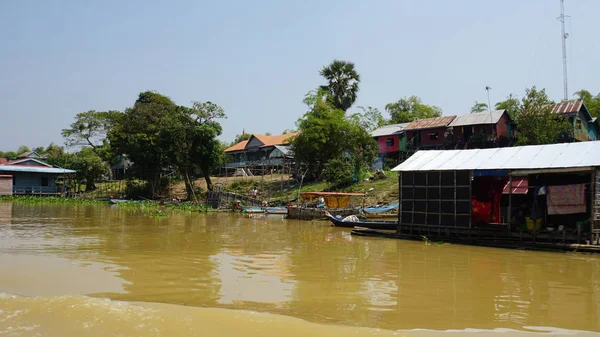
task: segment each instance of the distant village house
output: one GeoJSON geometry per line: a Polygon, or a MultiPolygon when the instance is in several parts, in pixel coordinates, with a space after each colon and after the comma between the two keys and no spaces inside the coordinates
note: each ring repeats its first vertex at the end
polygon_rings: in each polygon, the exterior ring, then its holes
{"type": "Polygon", "coordinates": [[[407,143],[404,128],[410,123],[402,123],[400,124],[394,124],[386,125],[375,130],[371,134],[373,138],[377,141],[379,149],[379,153],[373,168],[376,170],[384,168],[384,163],[385,159],[389,159],[395,167],[401,159],[401,154],[406,152],[407,143]]]}
{"type": "Polygon", "coordinates": [[[248,140],[242,141],[226,149],[225,154],[229,157],[229,161],[225,166],[226,168],[241,169],[247,168],[258,169],[263,169],[270,166],[279,166],[283,165],[287,162],[293,160],[293,156],[290,150],[291,141],[300,133],[290,133],[279,135],[271,136],[256,134],[252,134],[248,140]]]}
{"type": "Polygon", "coordinates": [[[470,144],[474,144],[477,147],[483,147],[484,144],[493,146],[484,146],[486,147],[509,146],[508,142],[512,135],[513,128],[513,122],[506,110],[489,111],[476,113],[472,113],[458,116],[448,125],[455,148],[462,149],[471,147],[470,144]]]}
{"type": "Polygon", "coordinates": [[[27,194],[50,195],[62,194],[63,190],[62,186],[56,182],[59,177],[64,178],[75,173],[75,171],[53,166],[40,160],[40,156],[34,152],[29,152],[20,155],[18,159],[10,161],[4,158],[0,158],[0,195],[14,195],[27,194]]]}

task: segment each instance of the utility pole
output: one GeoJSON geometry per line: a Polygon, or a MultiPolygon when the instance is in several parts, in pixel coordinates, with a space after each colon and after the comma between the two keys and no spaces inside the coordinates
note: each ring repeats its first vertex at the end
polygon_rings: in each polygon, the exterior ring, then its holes
{"type": "Polygon", "coordinates": [[[488,104],[488,110],[490,114],[490,122],[493,123],[492,111],[491,107],[490,94],[490,90],[493,89],[489,86],[486,86],[485,88],[487,92],[488,104]]]}
{"type": "Polygon", "coordinates": [[[566,40],[569,34],[565,32],[565,18],[567,17],[564,12],[564,0],[560,0],[561,14],[558,19],[561,23],[561,29],[562,37],[561,35],[562,47],[563,74],[564,98],[565,101],[569,99],[568,93],[567,70],[567,61],[566,44],[566,40]]]}

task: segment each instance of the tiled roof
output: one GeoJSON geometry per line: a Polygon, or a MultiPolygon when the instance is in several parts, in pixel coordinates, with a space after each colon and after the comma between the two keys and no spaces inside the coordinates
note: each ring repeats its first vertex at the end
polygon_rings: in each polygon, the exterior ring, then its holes
{"type": "Polygon", "coordinates": [[[224,152],[229,152],[243,150],[248,142],[248,140],[244,140],[226,149],[224,152]]]}
{"type": "Polygon", "coordinates": [[[489,112],[490,111],[475,113],[471,113],[463,115],[458,116],[447,126],[453,127],[473,125],[490,124],[496,124],[504,114],[505,110],[496,110],[489,112]]]}
{"type": "Polygon", "coordinates": [[[427,129],[432,128],[444,127],[451,123],[457,116],[441,116],[443,117],[425,118],[427,119],[416,120],[410,123],[404,129],[404,131],[411,130],[427,129]]]}
{"type": "Polygon", "coordinates": [[[298,132],[294,132],[296,133],[292,133],[274,136],[259,135],[255,134],[253,135],[257,138],[265,145],[262,146],[271,146],[276,145],[289,144],[290,143],[289,139],[294,137],[298,135],[300,133],[298,132]]]}
{"type": "MultiPolygon", "coordinates": [[[[282,145],[290,143],[289,139],[298,136],[299,132],[285,134],[281,135],[271,136],[256,134],[251,135],[259,140],[264,144],[261,147],[267,146],[282,145]]],[[[247,144],[248,144],[248,140],[244,140],[226,149],[225,152],[231,152],[244,150],[247,144]]]]}

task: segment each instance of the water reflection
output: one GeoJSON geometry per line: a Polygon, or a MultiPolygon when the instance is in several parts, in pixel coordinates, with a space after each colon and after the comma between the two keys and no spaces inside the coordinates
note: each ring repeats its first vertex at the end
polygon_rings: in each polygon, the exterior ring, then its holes
{"type": "MultiPolygon", "coordinates": [[[[175,214],[168,218],[152,218],[137,212],[108,207],[16,206],[0,208],[0,221],[12,223],[0,232],[0,250],[32,261],[31,278],[43,278],[34,265],[47,263],[35,256],[55,257],[94,266],[95,272],[79,268],[73,269],[81,275],[97,275],[85,278],[88,287],[79,291],[97,296],[130,301],[141,301],[265,311],[298,317],[318,322],[328,322],[393,329],[523,328],[527,326],[553,326],[572,329],[600,330],[598,315],[599,257],[587,255],[531,252],[416,242],[351,237],[348,230],[332,228],[323,222],[286,221],[280,218],[248,219],[227,214],[175,214]],[[108,282],[97,273],[104,273],[122,281],[112,290],[102,286],[108,282]]],[[[0,268],[7,270],[16,269],[5,259],[0,259],[0,268]]],[[[45,270],[56,278],[69,277],[66,272],[45,270]]],[[[44,287],[40,284],[29,282],[29,288],[44,287]]],[[[0,288],[5,287],[4,280],[0,278],[0,288]]]]}

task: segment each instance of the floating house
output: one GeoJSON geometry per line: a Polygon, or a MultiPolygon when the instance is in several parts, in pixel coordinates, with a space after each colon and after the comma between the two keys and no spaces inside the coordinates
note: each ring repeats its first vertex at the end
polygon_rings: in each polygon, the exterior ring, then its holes
{"type": "Polygon", "coordinates": [[[496,110],[477,113],[473,113],[457,116],[448,126],[452,140],[457,149],[480,147],[490,147],[507,146],[512,135],[513,126],[513,122],[506,110],[496,110]]]}
{"type": "Polygon", "coordinates": [[[368,231],[354,230],[353,234],[413,239],[427,239],[491,246],[548,248],[600,250],[600,141],[592,141],[547,145],[485,149],[419,151],[393,170],[399,172],[399,186],[400,206],[397,231],[393,234],[368,231]]]}
{"type": "Polygon", "coordinates": [[[442,117],[438,117],[422,119],[411,122],[402,130],[406,133],[406,135],[409,147],[413,149],[436,149],[443,148],[444,144],[446,144],[446,134],[448,125],[457,117],[455,116],[444,116],[442,117]]]}
{"type": "Polygon", "coordinates": [[[10,194],[16,195],[25,194],[50,195],[62,194],[62,187],[57,184],[57,178],[62,177],[63,179],[75,173],[76,171],[53,166],[35,158],[25,157],[26,158],[10,161],[0,157],[0,193],[9,194],[7,186],[10,180],[10,194]]]}
{"type": "Polygon", "coordinates": [[[410,123],[402,123],[400,124],[392,124],[381,127],[371,132],[372,137],[377,141],[379,148],[379,153],[373,168],[374,170],[383,169],[385,159],[388,158],[392,160],[397,166],[401,153],[406,153],[407,149],[407,143],[404,128],[410,123]]]}
{"type": "Polygon", "coordinates": [[[226,164],[226,168],[261,167],[279,165],[283,165],[287,159],[292,159],[290,148],[290,144],[294,137],[300,133],[291,133],[275,136],[271,136],[256,134],[252,134],[248,140],[242,141],[228,148],[223,152],[230,157],[230,162],[226,164]]]}

